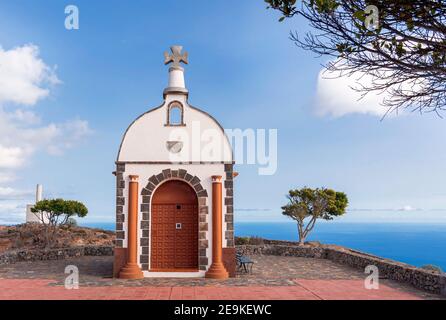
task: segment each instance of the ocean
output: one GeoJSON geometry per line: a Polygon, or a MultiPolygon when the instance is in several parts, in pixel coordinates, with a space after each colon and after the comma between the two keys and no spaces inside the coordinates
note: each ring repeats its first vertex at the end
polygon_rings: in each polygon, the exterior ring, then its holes
{"type": "MultiPolygon", "coordinates": [[[[446,272],[446,224],[386,223],[354,223],[336,222],[330,221],[317,224],[307,240],[312,241],[318,241],[325,244],[336,244],[379,256],[407,263],[418,267],[423,265],[430,264],[438,266],[446,272]]],[[[294,222],[237,222],[235,226],[235,236],[257,236],[268,239],[297,241],[297,228],[294,222]]],[[[86,223],[85,226],[114,230],[115,223],[86,223]]]]}

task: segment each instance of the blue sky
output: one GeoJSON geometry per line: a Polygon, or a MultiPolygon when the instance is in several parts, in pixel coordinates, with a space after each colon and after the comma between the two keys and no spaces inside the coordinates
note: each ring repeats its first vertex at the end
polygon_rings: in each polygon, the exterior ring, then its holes
{"type": "MultiPolygon", "coordinates": [[[[380,121],[375,98],[358,104],[353,93],[338,88],[345,83],[340,80],[321,80],[319,76],[324,60],[298,48],[287,38],[290,30],[306,31],[307,27],[304,21],[297,19],[279,23],[277,13],[266,10],[264,1],[131,1],[76,1],[68,3],[61,1],[5,1],[0,2],[0,45],[3,52],[16,53],[16,48],[34,48],[29,54],[45,64],[40,79],[24,79],[47,92],[29,102],[17,101],[10,92],[0,92],[0,119],[7,123],[19,114],[30,116],[19,125],[1,131],[0,143],[12,150],[15,143],[25,150],[15,166],[10,163],[0,168],[0,222],[24,220],[24,204],[33,200],[32,193],[37,183],[44,184],[45,196],[71,198],[83,201],[90,209],[89,221],[114,221],[114,162],[123,132],[137,116],[162,102],[162,92],[167,83],[167,69],[163,64],[163,54],[172,44],[181,44],[190,54],[190,64],[186,68],[186,84],[190,92],[190,102],[214,115],[225,128],[278,128],[278,170],[274,176],[259,176],[256,166],[241,165],[236,168],[241,173],[236,182],[236,202],[238,220],[281,220],[280,207],[286,202],[285,195],[290,188],[306,186],[316,187],[324,186],[347,192],[352,210],[346,218],[361,221],[385,221],[393,213],[410,212],[413,221],[446,222],[442,209],[446,208],[446,174],[445,121],[432,114],[403,114],[380,121]],[[66,4],[76,4],[80,11],[80,29],[69,31],[64,28],[66,4]],[[320,112],[322,105],[333,103],[331,112],[320,112]],[[16,133],[23,129],[34,128],[24,138],[16,133]]],[[[30,92],[18,92],[26,97],[30,92]]]]}

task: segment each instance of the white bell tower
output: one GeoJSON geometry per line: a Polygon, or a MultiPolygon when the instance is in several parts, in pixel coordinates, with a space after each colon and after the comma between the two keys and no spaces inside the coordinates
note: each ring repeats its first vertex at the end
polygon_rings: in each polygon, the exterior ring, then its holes
{"type": "Polygon", "coordinates": [[[172,54],[165,52],[164,55],[165,59],[164,64],[168,64],[173,63],[169,69],[169,76],[168,87],[164,91],[164,97],[168,94],[172,94],[179,93],[188,94],[188,91],[185,86],[184,73],[184,68],[179,64],[182,62],[188,64],[188,52],[181,53],[183,46],[172,46],[171,49],[172,54]]]}

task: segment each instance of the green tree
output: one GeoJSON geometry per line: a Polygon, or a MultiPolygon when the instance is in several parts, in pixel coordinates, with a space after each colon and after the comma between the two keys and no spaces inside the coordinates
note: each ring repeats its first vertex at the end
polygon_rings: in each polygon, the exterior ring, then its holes
{"type": "Polygon", "coordinates": [[[53,243],[55,234],[60,226],[65,225],[70,222],[72,218],[76,216],[81,218],[86,216],[88,214],[88,210],[84,204],[78,201],[59,199],[46,199],[36,203],[31,210],[43,225],[45,230],[46,246],[51,247],[53,243]]]}
{"type": "Polygon", "coordinates": [[[348,199],[345,193],[332,190],[333,189],[319,188],[313,189],[305,187],[301,189],[290,190],[287,196],[289,203],[282,207],[283,214],[297,221],[299,244],[304,244],[305,240],[310,232],[312,231],[318,219],[331,220],[335,217],[344,214],[348,203],[348,199]]]}
{"type": "Polygon", "coordinates": [[[293,17],[301,17],[307,20],[313,30],[300,37],[298,32],[291,32],[291,39],[300,48],[311,51],[319,55],[333,57],[326,65],[327,69],[343,76],[368,74],[373,78],[371,84],[364,84],[359,80],[355,89],[364,95],[371,91],[388,93],[382,103],[391,112],[406,108],[423,112],[444,110],[446,103],[446,0],[299,0],[265,0],[269,7],[281,13],[280,21],[293,17]]]}

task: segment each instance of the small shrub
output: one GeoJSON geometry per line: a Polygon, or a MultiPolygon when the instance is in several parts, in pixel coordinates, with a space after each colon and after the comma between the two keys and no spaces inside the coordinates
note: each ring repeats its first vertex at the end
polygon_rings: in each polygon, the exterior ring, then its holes
{"type": "Polygon", "coordinates": [[[78,225],[76,219],[72,218],[68,218],[66,225],[70,228],[77,227],[78,225]]]}
{"type": "Polygon", "coordinates": [[[249,237],[236,237],[235,240],[235,244],[238,245],[263,245],[264,243],[264,239],[260,237],[256,236],[253,236],[249,237]]]}
{"type": "Polygon", "coordinates": [[[245,245],[249,244],[249,237],[236,237],[235,240],[235,244],[238,245],[245,245]]]}
{"type": "Polygon", "coordinates": [[[253,236],[249,238],[249,244],[252,245],[263,245],[264,243],[264,242],[263,238],[257,236],[253,236]]]}
{"type": "Polygon", "coordinates": [[[19,237],[15,238],[14,241],[13,245],[15,248],[19,248],[23,246],[25,242],[24,242],[23,238],[19,237]]]}
{"type": "Polygon", "coordinates": [[[37,202],[30,210],[34,213],[38,213],[39,221],[44,227],[45,239],[45,245],[49,248],[53,246],[53,242],[56,242],[56,235],[58,231],[62,226],[66,226],[69,219],[75,217],[83,218],[88,214],[88,210],[83,203],[78,201],[59,199],[45,199],[37,202]]]}
{"type": "Polygon", "coordinates": [[[88,234],[87,229],[80,229],[80,228],[73,231],[78,235],[82,235],[80,236],[86,235],[88,234]]]}
{"type": "Polygon", "coordinates": [[[437,272],[442,273],[442,269],[440,267],[430,264],[426,265],[421,266],[422,269],[430,271],[434,271],[437,272]]]}

